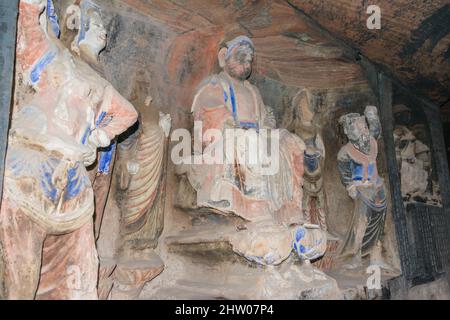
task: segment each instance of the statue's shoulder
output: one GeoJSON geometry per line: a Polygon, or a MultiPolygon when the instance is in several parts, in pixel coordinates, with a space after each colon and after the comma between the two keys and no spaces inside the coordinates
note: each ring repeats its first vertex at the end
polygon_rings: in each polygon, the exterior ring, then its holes
{"type": "Polygon", "coordinates": [[[198,86],[197,88],[197,92],[199,92],[205,89],[210,88],[218,88],[222,87],[224,80],[219,74],[216,74],[209,76],[202,81],[201,82],[198,86]]]}
{"type": "Polygon", "coordinates": [[[349,143],[348,143],[343,146],[342,146],[337,155],[337,159],[340,161],[345,161],[350,159],[348,151],[349,145],[349,143]]]}

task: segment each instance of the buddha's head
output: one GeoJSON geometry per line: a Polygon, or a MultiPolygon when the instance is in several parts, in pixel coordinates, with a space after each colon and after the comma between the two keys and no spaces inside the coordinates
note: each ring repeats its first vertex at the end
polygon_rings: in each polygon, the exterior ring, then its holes
{"type": "Polygon", "coordinates": [[[252,66],[254,55],[254,46],[252,41],[248,37],[244,36],[240,36],[226,43],[226,46],[221,49],[218,56],[220,66],[222,67],[227,74],[236,79],[242,81],[247,79],[251,74],[252,70],[252,66]]]}

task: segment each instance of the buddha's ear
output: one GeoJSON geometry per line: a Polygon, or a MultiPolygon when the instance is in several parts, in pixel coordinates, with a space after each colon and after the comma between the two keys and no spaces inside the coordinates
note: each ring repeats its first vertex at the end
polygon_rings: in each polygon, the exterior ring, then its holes
{"type": "Polygon", "coordinates": [[[224,47],[220,49],[218,55],[219,66],[222,68],[226,67],[225,66],[225,57],[227,53],[227,49],[228,48],[224,47]]]}

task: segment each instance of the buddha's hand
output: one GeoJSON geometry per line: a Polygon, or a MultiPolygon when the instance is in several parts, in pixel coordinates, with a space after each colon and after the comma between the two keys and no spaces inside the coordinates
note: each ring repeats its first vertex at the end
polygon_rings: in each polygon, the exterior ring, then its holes
{"type": "Polygon", "coordinates": [[[87,145],[83,145],[81,149],[82,159],[84,166],[86,166],[86,167],[91,165],[95,162],[97,155],[97,149],[96,147],[89,144],[87,145]]]}

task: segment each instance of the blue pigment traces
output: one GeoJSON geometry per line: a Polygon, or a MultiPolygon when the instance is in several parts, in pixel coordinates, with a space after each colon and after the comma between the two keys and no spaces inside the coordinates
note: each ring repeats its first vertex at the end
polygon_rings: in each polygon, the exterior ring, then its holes
{"type": "Polygon", "coordinates": [[[110,166],[114,153],[116,147],[116,143],[114,142],[106,149],[108,150],[100,152],[99,161],[98,172],[104,174],[108,174],[110,171],[110,166]]]}
{"type": "Polygon", "coordinates": [[[32,70],[30,74],[30,79],[32,83],[32,84],[36,84],[39,80],[42,73],[47,66],[52,62],[56,55],[56,52],[51,51],[47,53],[37,62],[37,63],[32,70]]]}
{"type": "Polygon", "coordinates": [[[49,20],[53,31],[57,38],[58,37],[59,39],[60,33],[60,27],[58,21],[58,17],[56,14],[54,7],[53,1],[51,0],[47,0],[47,16],[49,20]]]}

